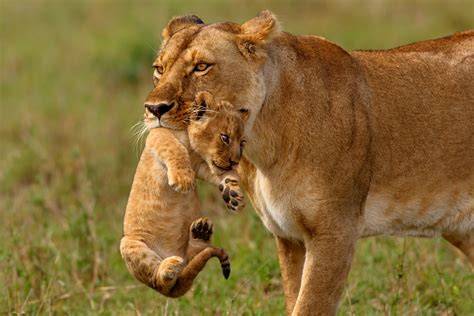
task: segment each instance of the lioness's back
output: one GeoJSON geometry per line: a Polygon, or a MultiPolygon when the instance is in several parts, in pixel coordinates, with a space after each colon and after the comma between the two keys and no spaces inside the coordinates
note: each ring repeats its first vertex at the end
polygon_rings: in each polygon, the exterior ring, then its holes
{"type": "Polygon", "coordinates": [[[377,149],[375,159],[377,175],[383,177],[386,169],[392,178],[394,170],[387,170],[389,161],[397,170],[397,174],[408,176],[423,169],[434,171],[434,168],[448,176],[467,177],[472,175],[474,151],[474,32],[464,32],[442,39],[416,43],[384,51],[356,52],[351,53],[363,67],[369,86],[372,101],[368,109],[372,130],[372,136],[377,149]]]}

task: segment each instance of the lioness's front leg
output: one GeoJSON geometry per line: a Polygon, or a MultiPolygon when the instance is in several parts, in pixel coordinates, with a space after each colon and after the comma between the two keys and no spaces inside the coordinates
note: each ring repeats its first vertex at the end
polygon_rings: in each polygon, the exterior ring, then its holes
{"type": "Polygon", "coordinates": [[[464,253],[470,262],[473,269],[474,269],[474,228],[469,231],[464,233],[455,233],[445,234],[443,237],[454,246],[456,247],[464,253]]]}
{"type": "Polygon", "coordinates": [[[297,299],[300,287],[304,261],[305,257],[305,249],[303,244],[285,239],[277,236],[275,236],[279,260],[283,282],[283,284],[287,314],[291,315],[292,312],[297,299]]]}
{"type": "Polygon", "coordinates": [[[339,301],[343,291],[350,268],[353,256],[357,236],[356,231],[353,227],[347,227],[347,229],[329,229],[318,233],[305,242],[305,259],[300,290],[295,306],[291,315],[335,315],[337,310],[339,301]]]}

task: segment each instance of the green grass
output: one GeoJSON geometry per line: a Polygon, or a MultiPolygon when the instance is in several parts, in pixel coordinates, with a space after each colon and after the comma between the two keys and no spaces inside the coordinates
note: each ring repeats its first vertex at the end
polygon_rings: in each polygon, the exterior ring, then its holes
{"type": "MultiPolygon", "coordinates": [[[[226,213],[213,188],[200,185],[204,211],[216,224],[215,244],[225,247],[231,256],[233,270],[230,280],[223,280],[216,261],[210,262],[196,281],[192,291],[178,300],[166,299],[138,283],[127,273],[118,251],[123,214],[134,171],[141,147],[135,145],[129,129],[141,117],[143,100],[151,86],[151,63],[159,44],[159,35],[169,17],[192,12],[209,22],[227,20],[242,22],[264,8],[272,9],[280,18],[285,30],[296,33],[321,35],[347,48],[386,48],[417,40],[442,36],[474,26],[474,3],[470,1],[298,1],[186,1],[25,1],[3,0],[0,4],[0,237],[0,313],[125,315],[130,314],[207,315],[281,315],[284,310],[281,282],[273,239],[250,208],[239,214],[226,213]]],[[[474,277],[466,259],[444,241],[388,238],[374,238],[359,241],[357,254],[340,309],[340,315],[470,315],[474,310],[474,277]]]]}

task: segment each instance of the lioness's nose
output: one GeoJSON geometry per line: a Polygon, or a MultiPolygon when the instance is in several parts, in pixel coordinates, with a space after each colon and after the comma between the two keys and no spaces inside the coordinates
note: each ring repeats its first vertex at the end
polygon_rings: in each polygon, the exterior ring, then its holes
{"type": "Polygon", "coordinates": [[[159,118],[164,114],[172,109],[175,104],[174,102],[170,103],[161,103],[157,105],[155,105],[145,104],[145,108],[147,108],[152,114],[158,118],[159,118]]]}

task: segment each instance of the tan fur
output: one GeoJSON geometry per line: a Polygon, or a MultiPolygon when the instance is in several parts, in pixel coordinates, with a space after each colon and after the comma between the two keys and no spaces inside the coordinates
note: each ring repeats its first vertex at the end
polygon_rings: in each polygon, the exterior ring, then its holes
{"type": "Polygon", "coordinates": [[[146,144],[136,171],[124,219],[124,236],[121,241],[120,250],[130,272],[140,281],[164,295],[171,297],[177,297],[185,294],[191,286],[194,279],[211,257],[219,257],[225,278],[230,274],[230,268],[227,253],[222,249],[212,246],[210,242],[213,227],[209,220],[201,217],[197,195],[194,189],[194,174],[210,182],[220,186],[225,201],[230,209],[236,210],[244,206],[236,174],[232,170],[236,165],[228,165],[230,157],[237,163],[240,158],[244,119],[230,104],[222,103],[216,106],[209,95],[199,93],[196,107],[201,108],[204,103],[206,108],[201,118],[194,117],[186,131],[171,130],[160,128],[151,130],[147,138],[146,144]],[[220,138],[222,132],[229,133],[230,144],[224,144],[220,138]],[[228,170],[219,169],[214,164],[228,168],[228,170]]]}
{"type": "MultiPolygon", "coordinates": [[[[312,36],[296,36],[279,31],[277,19],[267,11],[241,25],[230,23],[207,24],[183,22],[179,32],[167,37],[154,64],[164,69],[147,101],[154,103],[173,100],[184,107],[198,90],[208,90],[219,100],[228,100],[238,108],[250,109],[250,117],[246,127],[247,145],[239,167],[241,180],[264,224],[276,237],[282,271],[288,315],[335,315],[351,263],[357,238],[381,234],[408,236],[444,236],[472,260],[474,225],[474,32],[459,33],[443,39],[417,43],[386,51],[357,51],[350,53],[323,38],[312,36]],[[195,65],[203,62],[211,65],[204,73],[195,71],[195,65]]],[[[180,121],[169,111],[163,121],[180,121]]]]}

